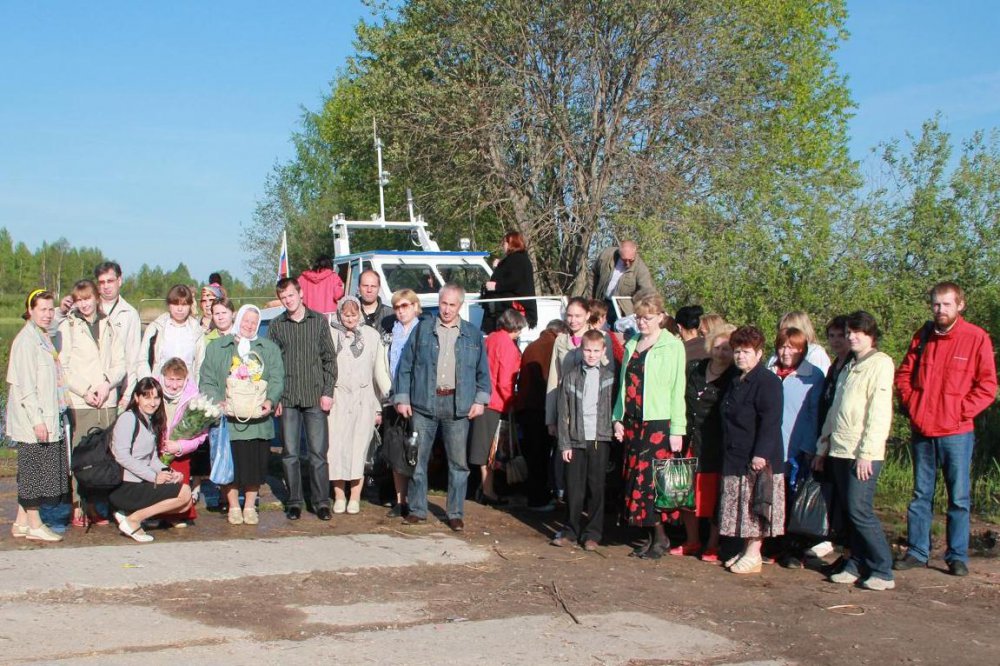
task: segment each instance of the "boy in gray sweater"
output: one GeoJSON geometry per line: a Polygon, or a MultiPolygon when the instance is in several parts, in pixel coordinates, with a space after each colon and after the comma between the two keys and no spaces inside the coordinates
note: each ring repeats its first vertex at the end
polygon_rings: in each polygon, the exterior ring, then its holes
{"type": "Polygon", "coordinates": [[[563,460],[566,464],[566,490],[568,514],[568,524],[561,534],[552,540],[552,545],[563,547],[579,542],[586,551],[595,551],[602,537],[604,514],[604,489],[612,432],[612,413],[615,378],[614,369],[605,356],[605,335],[598,330],[589,330],[583,334],[580,347],[569,354],[564,362],[565,374],[560,385],[558,397],[558,447],[563,460]],[[585,525],[583,515],[585,511],[587,516],[585,525]]]}

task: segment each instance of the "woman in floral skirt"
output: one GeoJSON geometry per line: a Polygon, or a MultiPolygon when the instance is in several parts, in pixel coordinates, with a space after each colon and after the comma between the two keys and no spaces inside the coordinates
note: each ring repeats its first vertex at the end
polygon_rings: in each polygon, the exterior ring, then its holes
{"type": "Polygon", "coordinates": [[[647,559],[660,559],[668,550],[670,545],[663,526],[668,514],[656,508],[653,461],[670,458],[681,450],[686,429],[685,376],[685,356],[683,343],[660,327],[664,316],[663,302],[659,295],[653,294],[637,300],[635,312],[639,335],[626,342],[620,388],[613,415],[615,438],[624,442],[625,519],[628,525],[647,529],[647,536],[631,555],[647,559]]]}

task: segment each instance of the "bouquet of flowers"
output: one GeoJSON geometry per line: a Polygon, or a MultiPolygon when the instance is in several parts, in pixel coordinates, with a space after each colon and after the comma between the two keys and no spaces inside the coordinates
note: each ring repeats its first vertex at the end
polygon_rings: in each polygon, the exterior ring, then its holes
{"type": "MultiPolygon", "coordinates": [[[[222,410],[209,398],[203,394],[199,394],[187,403],[182,418],[170,433],[170,439],[177,441],[181,440],[192,439],[208,431],[209,428],[218,423],[222,415],[222,410]]],[[[160,457],[163,464],[169,465],[175,456],[171,453],[163,452],[160,457]]]]}
{"type": "Polygon", "coordinates": [[[226,394],[227,414],[233,416],[238,422],[246,422],[261,416],[261,408],[266,399],[267,381],[262,379],[264,369],[262,359],[252,351],[244,355],[234,355],[232,361],[229,375],[226,382],[226,394]]]}

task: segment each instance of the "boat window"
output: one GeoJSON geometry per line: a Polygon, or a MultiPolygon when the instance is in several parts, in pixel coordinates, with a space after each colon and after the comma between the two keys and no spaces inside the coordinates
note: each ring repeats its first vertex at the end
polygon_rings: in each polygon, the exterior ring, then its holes
{"type": "Polygon", "coordinates": [[[489,280],[490,276],[483,266],[472,264],[458,264],[456,265],[438,265],[438,270],[443,278],[446,282],[455,283],[463,287],[467,293],[479,294],[485,282],[489,280]]]}
{"type": "Polygon", "coordinates": [[[398,265],[382,264],[382,269],[390,292],[394,292],[400,289],[411,289],[419,294],[437,293],[441,286],[430,265],[425,264],[412,264],[398,265]]]}

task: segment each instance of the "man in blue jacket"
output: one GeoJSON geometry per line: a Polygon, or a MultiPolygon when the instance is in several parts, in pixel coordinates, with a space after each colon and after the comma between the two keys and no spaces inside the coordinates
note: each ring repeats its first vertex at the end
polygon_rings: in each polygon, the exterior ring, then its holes
{"type": "Polygon", "coordinates": [[[481,416],[490,399],[491,385],[485,347],[481,331],[461,319],[459,313],[466,294],[461,286],[450,283],[440,289],[438,317],[421,320],[404,348],[398,367],[393,388],[393,399],[399,416],[412,419],[413,430],[417,435],[417,464],[410,482],[408,495],[410,512],[404,519],[405,524],[417,524],[427,519],[427,467],[436,433],[441,430],[449,467],[447,506],[448,525],[454,531],[464,530],[463,511],[468,477],[467,454],[467,439],[469,420],[481,416]]]}

